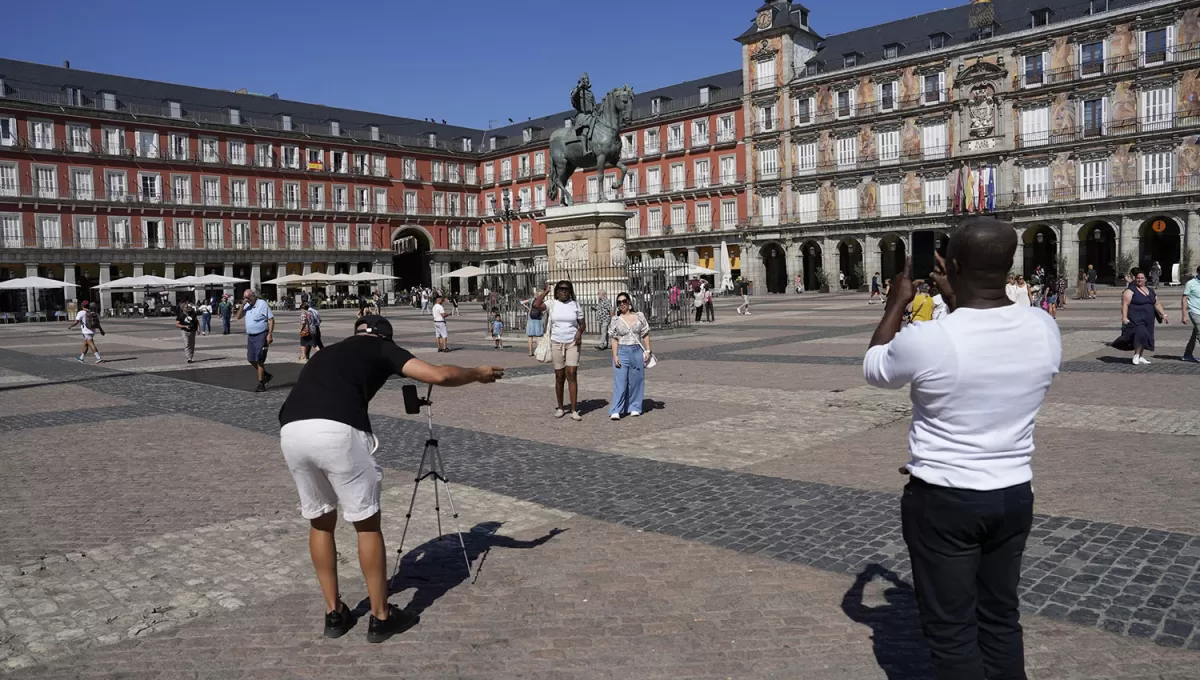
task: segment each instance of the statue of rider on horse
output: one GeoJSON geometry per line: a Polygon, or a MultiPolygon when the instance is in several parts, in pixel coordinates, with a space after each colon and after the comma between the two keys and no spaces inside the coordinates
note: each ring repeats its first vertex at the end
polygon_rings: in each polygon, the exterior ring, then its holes
{"type": "Polygon", "coordinates": [[[627,169],[620,160],[621,142],[620,131],[623,122],[631,121],[633,106],[633,91],[628,85],[611,90],[597,106],[588,75],[583,73],[571,93],[571,104],[576,113],[570,128],[554,129],[549,141],[551,162],[548,185],[548,197],[552,200],[559,199],[561,205],[570,205],[574,202],[566,189],[566,183],[576,169],[595,169],[601,177],[608,166],[616,167],[620,171],[615,180],[616,187],[622,187],[627,169]]]}

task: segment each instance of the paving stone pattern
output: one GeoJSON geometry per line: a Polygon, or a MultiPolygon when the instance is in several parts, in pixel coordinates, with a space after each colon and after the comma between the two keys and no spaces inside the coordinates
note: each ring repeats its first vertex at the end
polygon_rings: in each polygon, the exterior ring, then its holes
{"type": "MultiPolygon", "coordinates": [[[[448,427],[438,429],[454,480],[491,492],[622,525],[845,574],[857,574],[871,564],[879,564],[906,578],[909,572],[893,494],[682,465],[543,444],[518,438],[448,427]]],[[[1021,592],[1023,611],[1131,636],[1149,638],[1163,645],[1200,649],[1200,571],[1200,537],[1065,517],[1037,515],[1030,541],[1021,592]]],[[[254,395],[147,375],[93,382],[93,389],[158,408],[215,420],[266,435],[277,432],[275,414],[284,394],[254,395]]],[[[379,458],[389,466],[414,470],[425,427],[416,422],[376,416],[374,426],[383,443],[379,458]]],[[[85,369],[57,360],[0,351],[0,367],[58,380],[85,369]]]]}

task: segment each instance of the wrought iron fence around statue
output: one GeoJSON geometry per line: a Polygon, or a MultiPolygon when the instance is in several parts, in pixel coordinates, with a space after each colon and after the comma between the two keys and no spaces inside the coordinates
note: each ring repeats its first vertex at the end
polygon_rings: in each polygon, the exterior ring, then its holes
{"type": "Polygon", "coordinates": [[[496,313],[500,314],[507,335],[511,338],[525,337],[529,307],[535,297],[545,289],[548,282],[552,287],[560,281],[571,281],[578,302],[585,313],[585,335],[598,342],[603,325],[599,293],[603,290],[609,303],[614,309],[617,294],[624,292],[629,294],[637,311],[644,313],[654,332],[674,331],[690,328],[692,324],[692,288],[702,280],[690,275],[691,270],[685,262],[632,262],[624,265],[573,265],[550,267],[516,267],[502,264],[494,273],[480,275],[476,290],[480,298],[473,302],[460,302],[464,312],[480,316],[482,329],[488,329],[496,313]]]}

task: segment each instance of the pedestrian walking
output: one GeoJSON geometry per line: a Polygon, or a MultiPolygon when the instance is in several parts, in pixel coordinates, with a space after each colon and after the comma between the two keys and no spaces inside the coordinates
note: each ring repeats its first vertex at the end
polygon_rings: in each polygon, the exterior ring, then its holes
{"type": "Polygon", "coordinates": [[[200,335],[208,335],[211,331],[211,322],[213,311],[212,306],[207,298],[201,303],[198,310],[200,315],[200,335]]]}
{"type": "Polygon", "coordinates": [[[446,312],[443,304],[444,299],[441,295],[437,295],[434,299],[434,303],[430,311],[431,311],[438,352],[449,352],[448,343],[448,330],[446,316],[446,312]]]}
{"type": "Polygon", "coordinates": [[[583,420],[577,409],[578,395],[577,375],[580,357],[580,347],[586,324],[583,311],[576,299],[572,282],[563,279],[553,287],[554,295],[547,299],[552,289],[549,283],[535,298],[532,307],[542,312],[547,324],[550,337],[549,348],[555,373],[555,392],[557,400],[557,407],[554,413],[554,418],[561,418],[568,414],[564,401],[564,385],[568,388],[570,403],[570,418],[575,421],[583,420]]]}
{"type": "Polygon", "coordinates": [[[310,358],[312,349],[315,345],[316,334],[309,304],[301,302],[300,309],[299,327],[300,347],[301,345],[299,360],[306,361],[310,358]]]}
{"type": "Polygon", "coordinates": [[[313,347],[318,350],[324,349],[324,346],[321,331],[321,316],[318,309],[314,306],[310,305],[308,310],[313,339],[313,347]]]}
{"type": "Polygon", "coordinates": [[[1087,277],[1088,299],[1094,299],[1096,296],[1098,274],[1094,268],[1090,263],[1087,268],[1086,279],[1087,277]]]}
{"type": "Polygon", "coordinates": [[[1083,269],[1079,270],[1076,282],[1076,300],[1089,299],[1087,273],[1083,269]]]}
{"type": "Polygon", "coordinates": [[[231,331],[231,319],[233,307],[233,303],[229,295],[223,295],[222,300],[218,306],[218,310],[222,323],[222,335],[229,335],[231,331]]]}
{"type": "Polygon", "coordinates": [[[610,346],[608,331],[614,313],[612,302],[608,297],[605,290],[600,290],[598,293],[598,298],[595,310],[596,319],[600,334],[600,344],[595,348],[599,350],[607,350],[610,346]]]}
{"type": "Polygon", "coordinates": [[[249,364],[255,368],[258,381],[255,392],[266,392],[266,385],[274,377],[264,368],[269,348],[273,341],[274,315],[266,301],[258,297],[255,291],[247,289],[243,296],[243,302],[237,313],[237,320],[245,319],[245,329],[247,341],[247,359],[249,364]]]}
{"type": "Polygon", "coordinates": [[[1151,287],[1157,288],[1161,279],[1162,267],[1158,261],[1154,261],[1149,272],[1148,280],[1151,287]]]}
{"type": "Polygon", "coordinates": [[[182,302],[176,320],[176,327],[180,330],[184,345],[184,354],[187,364],[194,363],[194,355],[196,338],[199,322],[195,311],[190,302],[182,302]]]}
{"type": "Polygon", "coordinates": [[[631,296],[626,291],[617,295],[617,312],[609,332],[612,339],[613,379],[613,390],[609,411],[611,420],[619,420],[624,413],[637,418],[642,413],[644,399],[645,369],[650,357],[651,347],[649,324],[644,314],[633,309],[631,296]]]}
{"type": "Polygon", "coordinates": [[[491,336],[494,342],[494,349],[503,349],[502,338],[503,329],[504,325],[500,313],[498,311],[494,312],[491,324],[491,336]]]}
{"type": "Polygon", "coordinates": [[[99,315],[92,309],[88,300],[83,300],[80,304],[81,308],[74,320],[66,329],[71,331],[76,325],[80,326],[83,339],[81,354],[76,358],[80,363],[84,362],[89,351],[93,353],[97,364],[104,362],[94,341],[94,335],[98,333],[103,336],[105,332],[102,327],[99,315]]]}
{"type": "Polygon", "coordinates": [[[545,328],[543,322],[543,312],[532,307],[533,297],[519,302],[527,314],[526,329],[529,356],[533,357],[535,354],[535,344],[545,334],[545,328]]]}
{"type": "Polygon", "coordinates": [[[301,515],[310,522],[309,541],[310,555],[325,604],[324,637],[337,638],[346,634],[356,623],[356,616],[341,598],[338,574],[338,554],[335,537],[339,504],[344,518],[354,526],[357,535],[359,564],[365,579],[370,608],[366,641],[377,644],[414,626],[420,618],[388,602],[387,552],[381,529],[381,512],[383,468],[372,454],[380,443],[372,431],[368,410],[369,402],[394,374],[430,384],[448,387],[493,382],[503,376],[503,368],[486,366],[471,369],[427,364],[395,344],[390,323],[381,316],[366,316],[356,321],[355,334],[319,353],[306,365],[279,412],[281,450],[300,497],[301,515]]]}
{"type": "Polygon", "coordinates": [[[695,289],[693,293],[693,300],[692,304],[694,309],[694,318],[696,323],[701,322],[704,310],[704,287],[702,283],[700,287],[695,289]]]}
{"type": "Polygon", "coordinates": [[[870,288],[870,295],[868,300],[868,304],[874,304],[878,298],[882,303],[882,296],[879,279],[880,275],[879,272],[875,272],[871,279],[870,288]]]}
{"type": "Polygon", "coordinates": [[[715,316],[713,300],[713,292],[705,283],[701,289],[703,296],[706,321],[710,323],[715,322],[715,316]]]}
{"type": "Polygon", "coordinates": [[[1121,336],[1111,344],[1116,349],[1133,352],[1131,363],[1135,365],[1148,365],[1152,363],[1143,356],[1145,350],[1155,351],[1154,328],[1157,320],[1163,323],[1169,323],[1164,310],[1158,302],[1154,288],[1149,286],[1145,273],[1138,268],[1132,268],[1131,273],[1132,281],[1122,295],[1122,319],[1121,336]]]}
{"type": "Polygon", "coordinates": [[[950,239],[946,260],[935,253],[935,281],[950,310],[938,323],[914,324],[900,331],[904,309],[916,292],[908,271],[900,274],[863,362],[866,381],[877,388],[899,389],[911,383],[913,413],[909,436],[910,460],[903,470],[911,475],[901,499],[902,532],[910,557],[922,630],[929,645],[935,674],[939,679],[1026,678],[1018,593],[1023,552],[1033,521],[1032,467],[1034,421],[1063,357],[1058,325],[1046,315],[1010,302],[1003,288],[1018,243],[1013,226],[990,217],[964,219],[950,239]]]}
{"type": "Polygon", "coordinates": [[[737,307],[738,314],[751,314],[750,309],[750,283],[740,276],[737,281],[737,292],[742,298],[742,304],[737,307]]]}
{"type": "Polygon", "coordinates": [[[1194,352],[1197,342],[1200,338],[1200,267],[1198,267],[1193,277],[1189,279],[1184,287],[1181,303],[1183,324],[1191,323],[1192,331],[1183,353],[1182,361],[1197,362],[1194,352]]]}

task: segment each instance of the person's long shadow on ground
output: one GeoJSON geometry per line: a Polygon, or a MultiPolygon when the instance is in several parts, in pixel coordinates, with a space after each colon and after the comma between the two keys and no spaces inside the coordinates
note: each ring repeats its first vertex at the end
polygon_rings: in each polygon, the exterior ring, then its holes
{"type": "Polygon", "coordinates": [[[843,597],[842,610],[852,621],[869,626],[872,630],[873,650],[878,664],[885,672],[889,680],[911,680],[935,677],[928,649],[922,636],[915,594],[912,586],[904,582],[894,573],[877,564],[871,564],[863,571],[843,597]],[[872,608],[863,603],[865,586],[877,576],[892,584],[883,592],[887,603],[872,608]]]}
{"type": "MultiPolygon", "coordinates": [[[[450,533],[433,539],[409,551],[401,558],[399,570],[389,584],[389,596],[411,588],[415,589],[412,599],[405,609],[412,614],[420,614],[442,596],[471,577],[457,535],[450,533]]],[[[482,567],[482,561],[493,547],[520,549],[536,548],[566,530],[554,528],[546,535],[530,541],[520,540],[497,534],[503,522],[483,522],[462,534],[468,561],[477,568],[482,567]]]]}

